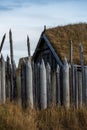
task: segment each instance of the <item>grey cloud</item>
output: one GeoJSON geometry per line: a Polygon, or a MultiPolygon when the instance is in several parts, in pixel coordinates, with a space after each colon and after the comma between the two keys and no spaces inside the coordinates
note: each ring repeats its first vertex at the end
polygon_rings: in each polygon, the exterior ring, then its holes
{"type": "Polygon", "coordinates": [[[17,1],[11,0],[6,1],[8,0],[6,0],[2,0],[4,1],[0,1],[0,11],[10,11],[16,8],[22,7],[22,3],[17,1]]]}
{"type": "MultiPolygon", "coordinates": [[[[41,4],[42,5],[54,3],[57,2],[55,3],[64,2],[71,1],[69,0],[64,1],[66,0],[3,0],[1,1],[0,2],[0,11],[8,11],[12,10],[16,8],[20,8],[24,6],[25,6],[29,5],[27,6],[35,4],[36,6],[37,4],[40,5],[41,4]]],[[[82,1],[80,0],[72,0],[75,1],[82,1]]]]}
{"type": "MultiPolygon", "coordinates": [[[[44,4],[56,2],[63,1],[65,0],[53,0],[55,1],[51,0],[3,0],[1,1],[0,2],[0,6],[8,7],[11,6],[15,6],[13,7],[18,6],[22,6],[26,4],[44,4]]],[[[67,1],[68,0],[66,0],[66,1],[67,1]]]]}
{"type": "Polygon", "coordinates": [[[0,5],[0,11],[9,11],[13,9],[10,7],[0,5]]]}

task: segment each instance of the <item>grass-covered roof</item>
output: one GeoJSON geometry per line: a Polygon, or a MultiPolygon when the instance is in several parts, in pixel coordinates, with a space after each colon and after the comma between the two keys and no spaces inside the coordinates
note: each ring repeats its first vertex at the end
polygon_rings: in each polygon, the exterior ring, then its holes
{"type": "Polygon", "coordinates": [[[63,61],[65,56],[66,56],[66,57],[69,62],[69,40],[72,40],[73,44],[73,62],[79,64],[80,62],[79,44],[82,43],[83,47],[83,54],[85,62],[86,65],[87,63],[87,24],[85,23],[80,23],[78,24],[69,25],[63,26],[59,26],[54,28],[48,29],[45,31],[45,34],[51,43],[56,52],[62,61],[63,61]]]}

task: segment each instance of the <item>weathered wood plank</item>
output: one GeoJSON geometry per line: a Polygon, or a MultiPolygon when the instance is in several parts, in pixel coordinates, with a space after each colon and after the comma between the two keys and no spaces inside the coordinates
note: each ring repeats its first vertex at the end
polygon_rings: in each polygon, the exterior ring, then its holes
{"type": "Polygon", "coordinates": [[[52,104],[52,98],[51,85],[51,68],[49,64],[50,63],[47,63],[46,68],[46,74],[47,86],[47,105],[49,108],[52,104]]]}
{"type": "Polygon", "coordinates": [[[2,69],[1,60],[1,56],[0,59],[0,104],[2,100],[1,91],[1,73],[2,69]]]}
{"type": "Polygon", "coordinates": [[[70,95],[69,82],[69,66],[67,62],[67,59],[65,57],[64,61],[63,74],[63,105],[67,108],[71,107],[70,106],[70,95]]]}
{"type": "Polygon", "coordinates": [[[11,89],[10,86],[11,88],[10,77],[11,73],[10,70],[11,72],[10,64],[10,60],[9,56],[7,56],[6,69],[6,99],[7,97],[9,101],[10,99],[11,93],[11,89]]]}
{"type": "Polygon", "coordinates": [[[26,63],[26,73],[25,71],[26,75],[26,87],[27,101],[27,105],[31,108],[33,108],[34,104],[33,103],[33,85],[32,80],[33,82],[32,77],[32,71],[31,62],[28,60],[26,63]]]}
{"type": "Polygon", "coordinates": [[[57,103],[59,107],[61,105],[61,101],[60,97],[61,99],[60,94],[60,69],[59,65],[57,65],[56,74],[56,82],[57,88],[56,86],[57,92],[57,103]]]}
{"type": "Polygon", "coordinates": [[[45,65],[43,59],[40,67],[40,86],[41,92],[40,93],[41,103],[40,101],[41,105],[41,109],[43,109],[47,108],[47,89],[46,76],[46,70],[45,65]]]}
{"type": "Polygon", "coordinates": [[[21,66],[21,93],[22,105],[25,109],[26,105],[27,102],[25,101],[27,101],[26,92],[26,76],[25,71],[26,73],[26,67],[24,59],[23,62],[21,66]]]}
{"type": "Polygon", "coordinates": [[[5,103],[6,101],[6,93],[5,80],[5,62],[3,56],[1,54],[1,93],[2,103],[5,103]]]}
{"type": "Polygon", "coordinates": [[[78,81],[78,74],[77,67],[75,67],[75,82],[76,80],[75,85],[74,91],[73,94],[74,92],[74,97],[76,104],[76,108],[80,107],[79,106],[79,88],[78,84],[79,86],[78,81]]]}

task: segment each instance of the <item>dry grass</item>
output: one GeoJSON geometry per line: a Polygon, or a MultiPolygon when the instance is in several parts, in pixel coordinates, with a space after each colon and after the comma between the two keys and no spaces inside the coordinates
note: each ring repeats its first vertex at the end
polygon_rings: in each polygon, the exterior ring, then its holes
{"type": "Polygon", "coordinates": [[[31,110],[27,111],[27,113],[22,110],[22,108],[13,103],[7,103],[7,104],[0,106],[0,130],[34,130],[35,123],[34,122],[34,114],[35,114],[33,110],[31,110]]]}
{"type": "Polygon", "coordinates": [[[15,104],[11,103],[7,103],[7,104],[0,106],[0,130],[87,130],[87,109],[85,108],[81,108],[77,110],[72,108],[73,109],[66,110],[63,108],[54,107],[46,109],[47,110],[32,110],[30,109],[24,110],[20,107],[15,104]]]}
{"type": "Polygon", "coordinates": [[[82,43],[83,47],[83,51],[85,62],[86,64],[87,62],[87,24],[85,23],[81,23],[77,24],[63,26],[60,26],[55,28],[47,29],[45,33],[48,38],[52,44],[55,50],[62,61],[63,61],[65,56],[67,57],[67,58],[69,62],[69,40],[72,39],[73,45],[73,62],[76,63],[80,64],[79,51],[79,44],[82,43]]]}

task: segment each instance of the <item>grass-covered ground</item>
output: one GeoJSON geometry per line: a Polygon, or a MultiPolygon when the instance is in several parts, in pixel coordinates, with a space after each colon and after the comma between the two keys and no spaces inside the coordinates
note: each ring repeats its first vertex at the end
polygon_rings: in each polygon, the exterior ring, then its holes
{"type": "Polygon", "coordinates": [[[85,108],[81,108],[77,110],[76,109],[72,109],[66,110],[63,108],[54,107],[44,110],[32,110],[30,109],[24,110],[20,107],[15,104],[10,103],[6,103],[8,104],[2,105],[0,107],[0,130],[87,130],[87,109],[85,108]]]}

